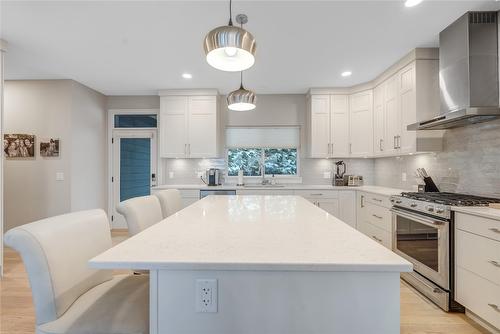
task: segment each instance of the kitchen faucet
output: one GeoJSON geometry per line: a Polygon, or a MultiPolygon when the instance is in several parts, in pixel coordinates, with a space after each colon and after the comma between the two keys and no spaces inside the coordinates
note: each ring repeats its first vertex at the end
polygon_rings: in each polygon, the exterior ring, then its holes
{"type": "Polygon", "coordinates": [[[261,183],[262,185],[266,185],[271,183],[270,180],[265,179],[265,165],[263,161],[262,160],[259,164],[260,170],[262,174],[262,179],[261,183]]]}

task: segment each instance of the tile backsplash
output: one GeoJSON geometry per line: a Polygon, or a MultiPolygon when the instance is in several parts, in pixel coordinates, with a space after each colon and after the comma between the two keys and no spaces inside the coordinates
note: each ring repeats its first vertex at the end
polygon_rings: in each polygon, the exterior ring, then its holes
{"type": "Polygon", "coordinates": [[[459,128],[447,130],[444,136],[443,151],[437,153],[389,158],[375,159],[374,165],[375,183],[377,185],[407,189],[411,189],[421,181],[415,175],[415,169],[419,167],[425,168],[430,176],[431,175],[441,191],[447,191],[500,197],[500,120],[486,122],[459,128]],[[402,173],[407,173],[407,180],[402,182],[402,173]]]}
{"type": "MultiPolygon", "coordinates": [[[[201,184],[202,182],[197,174],[203,172],[207,169],[213,167],[225,170],[226,166],[225,159],[163,159],[163,184],[201,184]],[[170,172],[173,172],[173,178],[168,177],[170,172]]],[[[328,159],[306,159],[300,159],[300,170],[303,184],[331,184],[331,178],[324,178],[324,172],[331,172],[332,177],[335,172],[335,167],[334,162],[338,160],[328,159]]],[[[374,163],[373,159],[344,159],[347,170],[347,174],[363,175],[366,184],[374,184],[374,163]]]]}

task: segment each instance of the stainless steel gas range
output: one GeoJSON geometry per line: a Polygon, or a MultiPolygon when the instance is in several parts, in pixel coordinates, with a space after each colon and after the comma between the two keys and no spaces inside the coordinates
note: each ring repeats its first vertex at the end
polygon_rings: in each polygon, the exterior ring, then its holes
{"type": "Polygon", "coordinates": [[[447,311],[463,311],[463,307],[454,300],[454,213],[451,206],[484,206],[494,202],[500,202],[500,199],[482,197],[460,194],[441,192],[416,193],[408,192],[400,195],[391,197],[392,206],[393,236],[393,250],[398,254],[412,263],[414,267],[414,271],[410,273],[402,273],[402,278],[443,309],[447,311]]]}

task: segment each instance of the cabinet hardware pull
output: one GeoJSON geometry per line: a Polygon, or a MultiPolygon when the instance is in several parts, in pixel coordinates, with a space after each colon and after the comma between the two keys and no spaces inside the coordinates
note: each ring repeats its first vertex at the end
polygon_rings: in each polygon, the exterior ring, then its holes
{"type": "Polygon", "coordinates": [[[376,237],[377,236],[372,236],[373,239],[381,243],[382,243],[382,240],[376,237]]]}
{"type": "Polygon", "coordinates": [[[499,262],[494,260],[487,261],[489,262],[489,263],[497,267],[500,267],[500,263],[499,262]]]}
{"type": "Polygon", "coordinates": [[[371,215],[374,217],[380,219],[384,218],[383,217],[373,214],[371,215]]]}
{"type": "Polygon", "coordinates": [[[185,148],[184,153],[186,157],[188,155],[187,150],[187,144],[185,144],[185,148]]]}
{"type": "Polygon", "coordinates": [[[490,303],[488,303],[488,307],[489,306],[498,312],[500,312],[500,309],[498,305],[490,303]]]}
{"type": "Polygon", "coordinates": [[[321,196],[324,194],[320,193],[316,193],[314,194],[314,193],[310,195],[312,196],[321,196]]]}
{"type": "Polygon", "coordinates": [[[399,134],[397,137],[397,148],[400,149],[401,147],[401,137],[399,134]]]}
{"type": "Polygon", "coordinates": [[[352,143],[350,143],[349,146],[349,154],[352,154],[352,143]]]}
{"type": "Polygon", "coordinates": [[[382,200],[377,198],[373,198],[371,199],[378,202],[382,202],[382,200]]]}
{"type": "Polygon", "coordinates": [[[379,150],[382,151],[383,151],[383,145],[382,147],[383,139],[380,139],[379,142],[379,150]]]}
{"type": "Polygon", "coordinates": [[[489,228],[489,230],[496,233],[500,233],[500,229],[496,228],[489,228]]]}
{"type": "Polygon", "coordinates": [[[364,206],[364,197],[365,196],[361,195],[360,200],[360,207],[363,208],[364,206]]]}

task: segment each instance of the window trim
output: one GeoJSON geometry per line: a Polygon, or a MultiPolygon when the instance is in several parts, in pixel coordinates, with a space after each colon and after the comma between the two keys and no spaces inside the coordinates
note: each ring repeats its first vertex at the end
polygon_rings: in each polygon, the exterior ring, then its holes
{"type": "MultiPolygon", "coordinates": [[[[249,149],[251,148],[262,149],[262,154],[264,154],[265,149],[297,149],[297,174],[293,175],[274,174],[277,179],[302,179],[301,173],[300,154],[300,148],[296,147],[284,147],[280,148],[272,147],[242,147],[239,149],[249,149]]],[[[231,149],[238,149],[235,147],[226,147],[225,150],[226,172],[226,179],[231,180],[236,180],[239,176],[229,176],[229,166],[228,151],[231,149]]],[[[262,173],[257,176],[244,176],[244,178],[253,179],[262,179],[262,173]]],[[[265,177],[272,177],[273,174],[267,174],[266,172],[265,177]]]]}

